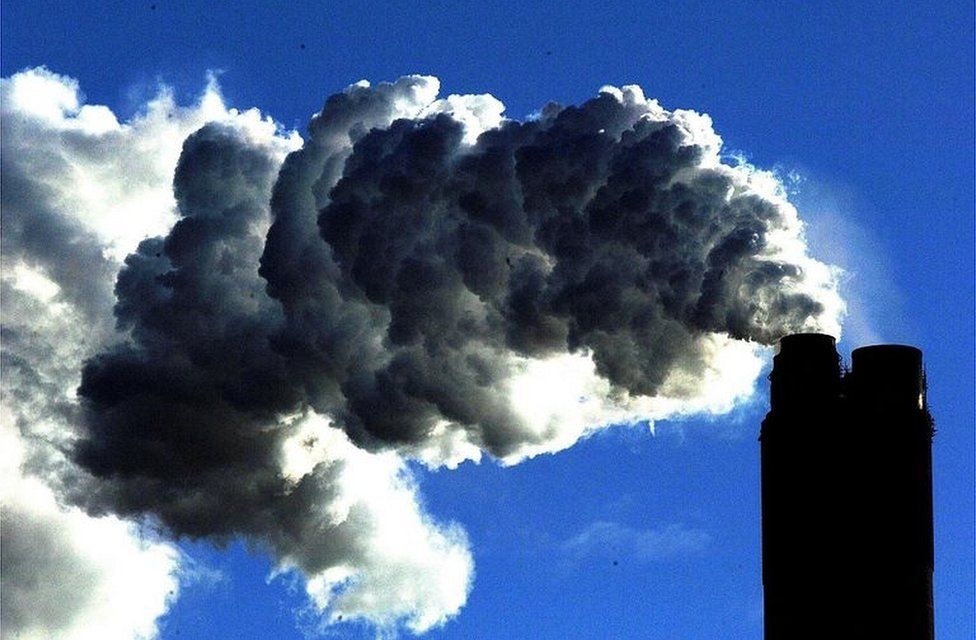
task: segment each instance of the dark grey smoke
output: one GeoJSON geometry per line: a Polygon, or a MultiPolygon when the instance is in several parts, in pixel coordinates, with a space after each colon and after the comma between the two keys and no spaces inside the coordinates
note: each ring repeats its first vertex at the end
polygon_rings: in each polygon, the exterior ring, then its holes
{"type": "Polygon", "coordinates": [[[85,436],[75,447],[74,460],[95,478],[76,487],[71,498],[94,512],[110,511],[128,516],[150,514],[175,535],[225,540],[241,535],[272,550],[279,569],[298,568],[310,577],[330,569],[348,572],[355,582],[338,598],[332,590],[348,576],[330,577],[310,592],[319,601],[332,603],[338,612],[383,625],[402,621],[417,632],[442,622],[462,606],[472,574],[464,532],[423,520],[410,485],[398,479],[399,463],[365,458],[366,454],[321,429],[301,436],[301,447],[313,451],[325,439],[325,453],[297,478],[286,474],[284,448],[297,429],[287,417],[307,407],[302,381],[272,344],[272,332],[284,323],[279,303],[266,295],[257,269],[268,225],[268,204],[278,164],[271,150],[250,144],[238,128],[211,123],[188,138],[175,174],[175,193],[181,217],[167,237],[146,240],[126,260],[116,285],[118,327],[130,340],[86,362],[79,391],[85,413],[85,436]],[[409,532],[412,557],[383,546],[391,526],[409,532]],[[350,466],[381,487],[351,487],[344,475],[350,466]],[[405,587],[420,575],[431,581],[422,589],[405,587]],[[385,507],[398,517],[384,521],[385,507]]]}
{"type": "MultiPolygon", "coordinates": [[[[708,331],[766,343],[805,324],[824,310],[818,301],[783,287],[785,279],[801,277],[797,265],[761,259],[768,230],[780,224],[778,205],[753,193],[730,198],[734,177],[726,170],[700,168],[706,150],[691,144],[676,122],[643,120],[644,110],[606,93],[578,107],[548,108],[542,120],[510,123],[483,134],[472,148],[464,144],[462,124],[447,115],[396,122],[360,137],[334,189],[318,196],[318,235],[311,234],[312,219],[290,206],[298,183],[332,184],[335,168],[321,161],[314,146],[289,157],[275,191],[274,220],[261,266],[271,295],[281,300],[288,322],[274,337],[280,351],[299,364],[315,404],[336,416],[360,442],[422,443],[437,423],[447,419],[494,455],[507,456],[527,438],[498,389],[510,372],[509,358],[591,350],[600,375],[632,394],[652,396],[677,365],[689,371],[706,365],[696,339],[708,331]],[[306,225],[298,242],[296,226],[306,225]],[[675,180],[690,170],[691,179],[675,180]]],[[[342,115],[347,96],[329,103],[318,123],[326,130],[333,109],[342,115]]]]}
{"type": "Polygon", "coordinates": [[[335,498],[337,468],[319,465],[296,481],[282,472],[282,449],[293,434],[285,417],[309,411],[329,417],[362,448],[416,454],[426,448],[445,449],[441,463],[457,457],[457,446],[474,447],[501,458],[568,445],[557,422],[531,426],[512,396],[512,383],[526,363],[571,353],[591,358],[611,397],[656,397],[675,374],[703,381],[716,355],[706,338],[715,335],[767,344],[787,333],[832,322],[834,291],[822,282],[806,282],[806,257],[791,207],[749,185],[748,171],[719,164],[710,124],[621,93],[605,92],[578,107],[547,106],[536,121],[505,121],[471,141],[470,104],[431,103],[429,79],[412,77],[373,88],[359,84],[331,98],[310,125],[308,141],[282,165],[232,127],[208,125],[187,139],[173,183],[181,218],[166,238],[146,239],[117,276],[115,315],[128,340],[86,362],[79,391],[86,419],[73,458],[98,480],[81,488],[76,497],[92,510],[153,515],[176,534],[224,538],[242,533],[272,546],[277,554],[309,572],[361,562],[366,555],[356,523],[328,524],[315,508],[335,498]],[[800,252],[782,247],[783,236],[800,245],[800,252]]]}
{"type": "Polygon", "coordinates": [[[803,327],[824,310],[820,302],[783,284],[802,275],[798,266],[765,258],[768,231],[782,225],[779,205],[755,193],[739,193],[729,168],[702,166],[709,149],[693,144],[679,122],[646,118],[647,107],[606,93],[578,107],[547,107],[543,117],[526,123],[508,121],[467,146],[462,123],[447,114],[393,121],[396,86],[360,87],[332,97],[310,127],[310,141],[285,161],[270,201],[274,219],[265,244],[261,236],[275,163],[214,125],[188,139],[174,181],[182,218],[166,239],[146,240],[127,261],[116,286],[118,326],[131,332],[131,341],[88,362],[80,391],[89,409],[88,429],[76,458],[96,475],[118,479],[113,485],[142,509],[158,509],[158,496],[198,489],[202,513],[230,511],[214,525],[195,523],[196,509],[166,517],[176,528],[197,533],[236,529],[234,505],[276,492],[277,434],[262,427],[306,405],[333,417],[361,444],[371,447],[420,444],[444,420],[495,456],[510,455],[528,436],[502,390],[514,356],[534,358],[584,350],[591,352],[600,376],[633,395],[653,396],[676,366],[692,372],[708,365],[697,338],[709,332],[766,343],[803,327]],[[217,482],[227,476],[249,478],[249,482],[217,482]]]}
{"type": "Polygon", "coordinates": [[[79,391],[89,410],[86,437],[75,452],[79,463],[97,476],[112,476],[113,499],[125,510],[156,511],[176,530],[193,535],[232,534],[244,527],[239,505],[266,503],[262,495],[282,491],[275,450],[277,435],[262,428],[279,413],[294,407],[299,398],[285,376],[283,359],[271,349],[266,335],[281,313],[266,295],[256,268],[267,223],[267,202],[277,166],[263,149],[249,147],[236,130],[211,124],[188,138],[173,182],[181,217],[167,238],[145,240],[126,260],[116,285],[118,328],[129,332],[130,341],[87,362],[79,391]],[[237,474],[247,482],[226,482],[237,474]]]}

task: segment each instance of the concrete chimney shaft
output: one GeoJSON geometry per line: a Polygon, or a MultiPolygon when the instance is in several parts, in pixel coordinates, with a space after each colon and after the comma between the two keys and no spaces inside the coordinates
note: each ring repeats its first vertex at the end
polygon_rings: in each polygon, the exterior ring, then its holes
{"type": "Polygon", "coordinates": [[[896,344],[855,349],[851,373],[843,375],[833,337],[820,334],[798,334],[782,339],[771,375],[771,409],[761,428],[763,571],[766,640],[792,640],[806,638],[933,638],[932,591],[932,557],[931,422],[926,405],[921,351],[896,344]]]}

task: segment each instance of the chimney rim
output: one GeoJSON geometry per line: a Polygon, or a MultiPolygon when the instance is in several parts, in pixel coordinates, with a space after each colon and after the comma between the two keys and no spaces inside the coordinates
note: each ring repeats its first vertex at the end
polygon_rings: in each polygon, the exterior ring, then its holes
{"type": "Polygon", "coordinates": [[[836,350],[837,338],[829,334],[817,332],[806,332],[802,333],[794,333],[781,337],[777,343],[776,356],[785,350],[794,351],[792,350],[809,349],[815,346],[824,347],[828,346],[836,350]]]}
{"type": "Polygon", "coordinates": [[[852,358],[856,358],[860,354],[872,356],[889,355],[893,356],[897,354],[907,356],[917,356],[921,358],[923,352],[919,348],[911,345],[899,343],[880,343],[858,347],[852,351],[852,358]]]}

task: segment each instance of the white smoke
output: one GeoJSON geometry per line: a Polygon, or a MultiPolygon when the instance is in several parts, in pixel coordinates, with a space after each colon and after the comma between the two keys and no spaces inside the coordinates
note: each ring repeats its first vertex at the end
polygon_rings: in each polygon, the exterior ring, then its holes
{"type": "Polygon", "coordinates": [[[3,581],[0,607],[4,638],[43,640],[56,637],[68,640],[96,640],[106,638],[154,638],[157,620],[176,596],[178,589],[179,552],[173,545],[143,536],[135,525],[112,516],[93,518],[76,508],[60,505],[53,489],[40,478],[22,474],[26,446],[16,431],[14,416],[4,409],[0,423],[0,498],[3,508],[0,566],[3,581]]]}

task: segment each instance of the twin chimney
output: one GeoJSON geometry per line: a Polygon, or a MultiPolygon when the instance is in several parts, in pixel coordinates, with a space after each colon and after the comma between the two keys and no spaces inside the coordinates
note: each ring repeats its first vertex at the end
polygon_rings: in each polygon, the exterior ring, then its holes
{"type": "Polygon", "coordinates": [[[782,338],[771,375],[771,409],[761,427],[763,585],[766,640],[792,640],[808,638],[897,638],[909,640],[934,638],[932,589],[933,545],[931,458],[932,421],[926,406],[922,353],[916,348],[898,345],[864,347],[853,351],[851,371],[843,371],[833,337],[819,334],[800,334],[782,338]]]}

